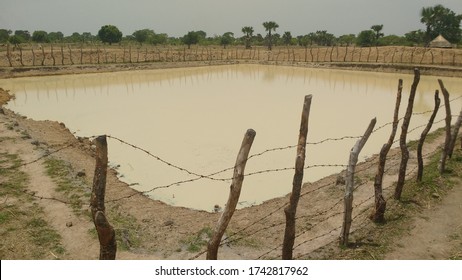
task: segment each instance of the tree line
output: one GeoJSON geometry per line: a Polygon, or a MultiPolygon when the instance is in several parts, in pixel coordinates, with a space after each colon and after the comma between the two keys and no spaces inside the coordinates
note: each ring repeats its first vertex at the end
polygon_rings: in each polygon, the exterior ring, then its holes
{"type": "Polygon", "coordinates": [[[297,45],[306,47],[315,45],[320,46],[328,46],[339,45],[344,46],[357,45],[362,47],[396,45],[406,46],[427,45],[433,39],[441,34],[452,44],[462,44],[462,30],[460,26],[462,19],[462,15],[458,15],[453,11],[441,5],[436,5],[432,7],[423,7],[420,13],[420,20],[427,29],[411,31],[402,36],[392,35],[385,36],[382,31],[384,26],[380,24],[371,26],[369,30],[364,30],[357,34],[347,34],[337,37],[325,30],[320,30],[304,35],[294,37],[290,31],[286,31],[281,34],[276,32],[279,26],[275,21],[267,21],[262,24],[267,34],[254,34],[253,26],[245,26],[241,28],[242,34],[236,34],[229,32],[219,35],[208,37],[206,31],[190,31],[182,37],[171,37],[164,33],[157,33],[151,29],[144,29],[138,30],[129,35],[123,36],[122,32],[114,25],[108,25],[102,26],[96,35],[86,32],[81,33],[75,32],[70,36],[66,36],[61,32],[48,32],[41,30],[34,31],[31,35],[28,30],[16,30],[13,34],[12,30],[0,29],[0,43],[10,43],[16,45],[33,42],[38,43],[87,43],[100,42],[110,44],[126,42],[135,42],[139,44],[167,45],[187,45],[189,49],[194,44],[207,45],[221,45],[225,48],[229,45],[244,45],[248,49],[254,46],[267,46],[270,51],[274,45],[281,46],[297,45]]]}

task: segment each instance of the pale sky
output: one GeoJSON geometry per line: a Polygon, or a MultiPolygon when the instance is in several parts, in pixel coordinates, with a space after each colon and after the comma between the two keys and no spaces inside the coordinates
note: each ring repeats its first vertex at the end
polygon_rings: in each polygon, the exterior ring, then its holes
{"type": "Polygon", "coordinates": [[[305,0],[138,0],[0,0],[0,29],[23,30],[44,30],[48,32],[60,31],[67,35],[77,32],[90,32],[95,35],[102,25],[110,24],[115,25],[127,36],[137,30],[146,28],[152,29],[157,33],[166,33],[171,36],[182,36],[191,30],[204,30],[208,36],[219,35],[229,31],[234,32],[236,37],[242,36],[241,27],[246,26],[253,26],[256,33],[265,33],[262,23],[267,20],[279,23],[278,34],[290,30],[294,36],[307,34],[319,30],[325,30],[337,36],[351,33],[356,34],[377,24],[383,24],[385,35],[393,34],[400,35],[413,30],[424,29],[424,25],[420,23],[419,15],[421,8],[441,4],[457,13],[462,15],[462,0],[321,0],[317,1],[305,0]]]}

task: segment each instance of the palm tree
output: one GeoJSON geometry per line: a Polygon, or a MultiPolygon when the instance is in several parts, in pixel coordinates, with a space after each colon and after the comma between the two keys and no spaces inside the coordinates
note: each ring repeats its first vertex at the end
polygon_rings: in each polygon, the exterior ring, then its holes
{"type": "Polygon", "coordinates": [[[372,27],[371,25],[371,29],[375,32],[375,37],[376,45],[378,45],[378,40],[385,35],[383,34],[385,33],[381,33],[382,29],[383,29],[383,25],[373,25],[372,27]]]}
{"type": "Polygon", "coordinates": [[[276,30],[279,26],[276,22],[270,21],[268,22],[264,22],[263,25],[266,30],[268,33],[268,49],[271,50],[272,50],[272,31],[276,31],[276,30]]]}
{"type": "Polygon", "coordinates": [[[245,34],[244,39],[245,37],[245,41],[246,49],[250,49],[251,47],[251,41],[253,34],[254,30],[253,27],[252,27],[247,26],[242,28],[242,32],[245,34]]]}
{"type": "Polygon", "coordinates": [[[420,21],[426,25],[425,39],[425,43],[428,44],[430,42],[431,38],[431,32],[434,15],[434,11],[435,12],[433,7],[423,7],[421,11],[421,17],[420,21]]]}
{"type": "Polygon", "coordinates": [[[291,44],[292,38],[291,32],[288,31],[284,33],[282,37],[282,38],[284,42],[287,46],[291,44]]]}

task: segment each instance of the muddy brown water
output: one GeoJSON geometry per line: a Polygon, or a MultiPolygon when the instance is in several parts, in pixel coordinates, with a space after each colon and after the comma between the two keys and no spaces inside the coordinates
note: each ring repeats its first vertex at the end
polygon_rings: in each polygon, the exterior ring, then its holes
{"type": "MultiPolygon", "coordinates": [[[[377,117],[377,128],[392,121],[398,78],[404,79],[403,96],[399,116],[404,116],[413,76],[409,75],[257,65],[234,65],[193,68],[135,71],[126,72],[23,78],[0,80],[0,86],[11,91],[17,98],[6,107],[20,114],[38,120],[55,120],[63,123],[78,136],[111,135],[144,149],[170,163],[198,174],[207,175],[233,166],[245,131],[251,127],[258,132],[250,154],[260,153],[269,149],[293,146],[297,144],[300,118],[304,95],[313,94],[309,124],[308,141],[314,143],[330,138],[362,135],[372,118],[377,117]]],[[[143,152],[109,138],[109,157],[112,166],[117,166],[121,179],[141,191],[156,189],[148,193],[151,197],[173,205],[211,211],[215,205],[225,206],[231,181],[217,181],[203,179],[183,184],[179,182],[197,177],[169,166],[143,152]]],[[[269,199],[282,196],[291,191],[296,148],[287,148],[266,153],[248,160],[246,173],[265,172],[245,177],[239,207],[254,205],[269,199]]],[[[357,139],[345,139],[307,146],[306,166],[321,165],[345,165],[348,161],[349,151],[357,139]]],[[[437,77],[423,76],[419,85],[414,108],[415,113],[431,111],[433,107],[433,95],[438,86],[437,77]]],[[[378,152],[388,138],[391,128],[389,124],[373,134],[360,155],[360,161],[378,152]]],[[[462,84],[458,78],[442,78],[451,95],[453,115],[458,114],[462,104],[462,84]]],[[[332,167],[322,166],[305,169],[304,181],[314,181],[345,168],[340,166],[332,167]]],[[[413,114],[410,129],[426,124],[430,114],[413,114]]],[[[444,126],[444,108],[441,108],[433,129],[444,126]]],[[[417,139],[423,128],[418,128],[409,135],[408,140],[417,139]]],[[[232,177],[232,169],[213,177],[224,179],[232,177]]]]}

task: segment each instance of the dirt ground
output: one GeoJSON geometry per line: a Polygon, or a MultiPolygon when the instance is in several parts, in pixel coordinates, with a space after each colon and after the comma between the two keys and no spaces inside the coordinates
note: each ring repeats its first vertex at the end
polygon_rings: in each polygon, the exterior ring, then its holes
{"type": "MultiPolygon", "coordinates": [[[[95,162],[93,145],[90,139],[76,138],[63,124],[47,121],[35,121],[18,115],[4,108],[0,115],[0,153],[4,155],[13,154],[18,156],[22,164],[18,167],[18,171],[24,172],[28,178],[25,193],[33,204],[39,206],[42,219],[61,237],[57,239],[61,251],[49,246],[35,247],[27,237],[21,238],[22,243],[30,243],[29,250],[45,250],[41,254],[25,255],[18,254],[18,236],[5,229],[0,232],[5,241],[0,249],[1,259],[39,258],[44,259],[98,259],[99,245],[89,213],[88,195],[91,190],[95,162]]],[[[206,242],[221,214],[170,206],[137,193],[124,183],[118,180],[116,170],[108,172],[106,202],[108,218],[116,230],[118,248],[117,259],[205,259],[206,242]]],[[[462,249],[462,217],[459,213],[462,206],[462,184],[457,184],[449,195],[444,197],[435,209],[426,209],[415,218],[410,229],[382,258],[393,259],[447,259],[462,249]],[[428,240],[419,244],[418,240],[428,240]]],[[[285,220],[283,210],[289,200],[287,196],[270,200],[260,205],[236,211],[225,235],[226,239],[218,254],[218,259],[280,259],[285,220]]],[[[338,183],[338,175],[332,175],[317,182],[304,185],[297,213],[297,228],[294,254],[295,258],[317,258],[315,252],[338,242],[343,210],[343,185],[338,183]]],[[[371,157],[357,167],[357,181],[361,182],[355,192],[355,204],[352,232],[371,225],[368,218],[373,204],[373,191],[372,182],[376,171],[377,157],[371,157]]],[[[386,197],[390,197],[396,177],[400,157],[397,149],[390,151],[384,183],[386,197]]],[[[1,196],[0,201],[0,211],[11,211],[16,218],[19,214],[10,209],[19,203],[9,196],[1,196]]],[[[438,150],[445,139],[440,135],[424,146],[424,155],[438,150]]],[[[412,152],[408,168],[408,176],[412,176],[416,165],[416,156],[412,152]]],[[[7,93],[0,89],[3,103],[7,93]]],[[[47,69],[34,69],[42,74],[47,73],[47,69]]],[[[180,67],[186,64],[175,63],[169,67],[180,67]]],[[[112,66],[114,71],[127,69],[112,66]]],[[[25,76],[31,73],[22,72],[25,76]]],[[[61,73],[66,74],[73,69],[61,73]]]]}

